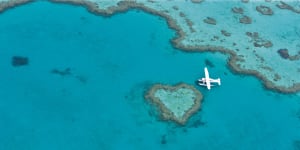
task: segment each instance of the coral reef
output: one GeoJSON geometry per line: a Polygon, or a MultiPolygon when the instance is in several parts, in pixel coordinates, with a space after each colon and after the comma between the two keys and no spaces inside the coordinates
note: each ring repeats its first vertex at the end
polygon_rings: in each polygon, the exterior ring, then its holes
{"type": "Polygon", "coordinates": [[[183,2],[169,1],[162,2],[158,1],[146,1],[138,0],[134,1],[120,0],[109,1],[97,0],[49,0],[52,2],[63,3],[67,3],[84,6],[89,11],[95,14],[105,16],[110,16],[114,14],[124,12],[130,9],[138,9],[154,15],[160,16],[166,20],[170,28],[176,30],[176,35],[171,41],[174,47],[180,50],[186,51],[197,52],[209,51],[214,52],[220,52],[229,55],[228,62],[229,67],[235,72],[244,74],[253,75],[261,80],[266,88],[285,93],[295,92],[300,91],[300,79],[296,77],[299,74],[298,69],[299,60],[287,61],[273,56],[278,56],[277,50],[283,47],[289,50],[289,55],[294,56],[298,56],[297,51],[299,48],[296,36],[299,32],[298,30],[299,19],[296,18],[298,14],[288,13],[290,19],[285,19],[285,17],[277,17],[286,14],[283,9],[288,9],[297,13],[299,9],[295,2],[291,1],[280,2],[276,1],[260,2],[255,4],[267,6],[273,9],[277,14],[267,18],[259,13],[251,13],[257,9],[253,5],[252,1],[246,0],[242,0],[239,2],[230,2],[218,1],[218,3],[212,3],[204,1],[198,4],[188,1],[183,2]],[[211,26],[203,25],[203,19],[208,15],[213,16],[215,20],[222,21],[222,23],[211,26]],[[245,34],[247,31],[256,32],[269,40],[260,39],[240,40],[249,37],[245,34]],[[219,32],[215,32],[220,30],[230,31],[231,36],[227,36],[219,32]],[[233,7],[237,7],[235,11],[239,11],[239,7],[243,8],[243,14],[233,12],[233,7]],[[280,74],[281,80],[274,81],[276,74],[280,74]],[[287,69],[283,67],[277,67],[280,66],[289,66],[293,69],[287,69]],[[250,24],[246,26],[237,23],[250,24]],[[227,6],[225,7],[218,7],[221,5],[227,6]],[[255,27],[260,25],[260,29],[255,27]],[[181,11],[184,16],[180,15],[181,11]],[[285,32],[281,31],[285,28],[285,32]]]}
{"type": "Polygon", "coordinates": [[[280,56],[285,59],[288,59],[290,57],[288,51],[288,49],[280,49],[277,51],[280,56]]]}
{"type": "Polygon", "coordinates": [[[257,8],[255,9],[263,15],[273,15],[273,12],[271,8],[263,5],[260,5],[256,7],[257,8]]]}
{"type": "Polygon", "coordinates": [[[288,59],[292,61],[297,60],[299,60],[300,58],[300,52],[299,50],[297,55],[293,55],[291,56],[288,51],[288,49],[280,49],[276,52],[284,59],[288,59]]]}
{"type": "Polygon", "coordinates": [[[231,33],[230,33],[225,30],[221,30],[221,34],[227,37],[231,36],[231,33]]]}
{"type": "Polygon", "coordinates": [[[243,8],[239,7],[234,7],[230,10],[233,12],[239,14],[243,14],[244,12],[243,8]]]}
{"type": "MultiPolygon", "coordinates": [[[[165,18],[170,28],[177,31],[176,37],[171,40],[172,44],[177,48],[186,51],[209,51],[225,53],[229,54],[229,58],[228,63],[229,67],[235,72],[244,74],[253,75],[257,77],[263,81],[265,87],[269,89],[274,90],[285,93],[295,92],[300,90],[300,83],[295,83],[285,82],[283,81],[287,81],[286,78],[282,78],[281,82],[273,82],[273,76],[270,72],[264,73],[266,72],[257,71],[257,68],[248,68],[241,64],[240,58],[236,52],[240,53],[238,48],[236,51],[228,48],[232,47],[218,45],[214,45],[206,43],[200,35],[201,39],[193,39],[189,39],[190,34],[190,30],[185,30],[189,28],[185,20],[180,20],[180,18],[174,15],[170,10],[174,10],[174,13],[178,15],[178,11],[182,9],[182,5],[176,5],[176,9],[173,9],[174,5],[171,1],[170,9],[167,8],[168,3],[147,3],[143,2],[127,1],[123,1],[111,2],[112,4],[108,7],[100,8],[101,1],[94,2],[88,1],[61,0],[50,0],[53,2],[64,2],[71,3],[77,5],[82,5],[88,8],[88,10],[96,14],[99,14],[105,16],[109,16],[115,13],[123,12],[129,9],[141,9],[149,13],[165,18]],[[204,43],[201,45],[197,44],[192,41],[204,43]],[[187,43],[186,40],[190,40],[192,43],[187,43]],[[165,4],[166,7],[162,7],[163,4],[165,4]]],[[[243,49],[248,50],[253,47],[250,46],[242,47],[238,43],[234,42],[234,45],[243,49]]],[[[248,16],[244,21],[247,23],[252,23],[252,19],[248,16]]],[[[197,27],[194,20],[190,20],[196,25],[193,26],[197,27]]],[[[197,30],[196,30],[198,34],[202,30],[197,30]]],[[[223,38],[219,42],[225,42],[223,38]]],[[[248,2],[248,0],[241,0],[244,2],[248,2]]],[[[248,60],[244,59],[246,61],[242,62],[245,64],[248,60]]],[[[229,45],[232,46],[232,40],[229,45]]],[[[256,54],[255,57],[259,55],[256,54]]],[[[268,44],[265,45],[268,46],[268,44]]]]}
{"type": "Polygon", "coordinates": [[[250,33],[252,32],[246,32],[246,35],[252,39],[253,43],[254,46],[257,47],[263,47],[268,48],[273,46],[272,42],[268,40],[266,40],[260,37],[259,36],[258,32],[257,32],[250,33]]]}
{"type": "Polygon", "coordinates": [[[160,113],[163,120],[171,120],[176,122],[181,125],[184,125],[190,116],[199,110],[201,101],[202,99],[202,94],[196,89],[192,86],[182,83],[173,86],[158,84],[154,85],[145,95],[145,98],[151,102],[156,106],[159,108],[160,113]]]}
{"type": "Polygon", "coordinates": [[[196,3],[200,3],[204,0],[191,0],[191,2],[196,3]]]}
{"type": "Polygon", "coordinates": [[[16,6],[30,2],[33,2],[33,0],[3,0],[5,1],[0,1],[0,13],[9,8],[16,7],[16,6]]]}
{"type": "Polygon", "coordinates": [[[276,6],[281,9],[286,9],[299,14],[300,13],[300,9],[297,9],[290,5],[285,2],[281,1],[279,2],[281,3],[276,5],[276,6]]]}
{"type": "Polygon", "coordinates": [[[28,65],[29,61],[30,60],[26,57],[20,56],[13,56],[12,59],[12,63],[11,61],[12,66],[16,67],[28,65]]]}
{"type": "Polygon", "coordinates": [[[193,23],[190,19],[189,20],[183,12],[180,12],[179,15],[180,17],[184,18],[185,22],[186,22],[190,30],[190,32],[196,32],[196,31],[193,27],[193,23]]]}
{"type": "Polygon", "coordinates": [[[252,19],[248,16],[245,16],[245,15],[239,19],[239,22],[245,24],[251,24],[252,23],[252,19]]]}
{"type": "Polygon", "coordinates": [[[217,23],[215,19],[211,17],[208,17],[202,21],[206,23],[208,24],[215,25],[217,24],[215,23],[217,23]]]}

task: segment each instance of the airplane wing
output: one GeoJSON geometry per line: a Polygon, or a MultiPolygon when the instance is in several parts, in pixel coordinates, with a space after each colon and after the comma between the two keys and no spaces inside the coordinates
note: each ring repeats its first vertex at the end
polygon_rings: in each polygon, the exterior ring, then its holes
{"type": "Polygon", "coordinates": [[[211,87],[209,75],[208,69],[205,67],[204,69],[205,75],[205,79],[207,88],[210,89],[211,89],[211,87]]]}
{"type": "Polygon", "coordinates": [[[206,83],[207,89],[209,89],[210,91],[211,87],[210,81],[207,81],[206,83]]]}

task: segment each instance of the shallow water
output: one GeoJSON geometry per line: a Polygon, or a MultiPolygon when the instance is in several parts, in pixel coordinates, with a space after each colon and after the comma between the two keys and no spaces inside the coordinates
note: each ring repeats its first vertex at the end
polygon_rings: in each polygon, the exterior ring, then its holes
{"type": "Polygon", "coordinates": [[[136,10],[106,18],[88,13],[84,8],[46,2],[37,2],[15,8],[0,14],[0,111],[0,149],[6,150],[23,149],[119,149],[123,148],[130,149],[219,149],[295,149],[295,141],[300,141],[300,98],[295,94],[285,95],[265,90],[260,81],[251,76],[235,75],[228,70],[226,62],[228,57],[217,53],[186,53],[173,48],[169,41],[175,36],[175,32],[169,29],[164,19],[136,10]],[[203,75],[203,68],[207,58],[215,65],[209,68],[211,76],[222,77],[222,86],[214,88],[209,93],[204,87],[197,87],[203,94],[205,98],[200,111],[190,119],[185,128],[169,122],[161,121],[156,112],[143,98],[143,94],[150,85],[155,83],[174,84],[182,81],[193,85],[195,80],[203,75]],[[30,58],[28,66],[12,67],[11,58],[16,55],[30,58]],[[70,71],[68,75],[53,74],[53,68],[64,72],[68,67],[70,71]]]}

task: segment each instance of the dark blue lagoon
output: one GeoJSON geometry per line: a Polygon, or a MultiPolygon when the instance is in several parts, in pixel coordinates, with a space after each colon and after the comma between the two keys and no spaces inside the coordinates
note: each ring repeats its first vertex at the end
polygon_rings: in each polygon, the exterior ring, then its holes
{"type": "Polygon", "coordinates": [[[292,149],[300,149],[300,102],[299,93],[291,94],[281,94],[266,90],[258,79],[251,76],[238,75],[234,74],[228,69],[227,62],[228,56],[218,53],[189,53],[176,49],[171,45],[170,40],[176,36],[175,31],[171,30],[164,19],[138,10],[133,10],[110,17],[97,16],[88,12],[83,8],[70,5],[58,4],[43,1],[28,4],[11,9],[0,14],[0,146],[0,150],[76,150],[87,149],[91,150],[130,149],[168,149],[172,150],[199,149],[209,150],[222,149],[237,150],[235,149],[251,150],[270,149],[275,150],[292,149]],[[191,117],[185,126],[180,126],[174,123],[161,120],[156,109],[144,99],[144,93],[152,84],[160,83],[173,85],[180,82],[184,82],[195,86],[202,92],[204,99],[200,111],[191,117]],[[222,86],[214,88],[210,91],[195,85],[194,81],[203,75],[203,68],[208,59],[213,65],[209,68],[211,76],[218,76],[222,78],[222,86]]]}

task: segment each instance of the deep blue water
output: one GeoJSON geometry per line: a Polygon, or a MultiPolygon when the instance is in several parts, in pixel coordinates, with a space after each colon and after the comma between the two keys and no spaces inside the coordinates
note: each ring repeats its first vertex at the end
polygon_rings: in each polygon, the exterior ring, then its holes
{"type": "Polygon", "coordinates": [[[233,74],[228,69],[226,64],[227,56],[221,54],[201,53],[186,53],[173,48],[169,41],[175,36],[175,32],[168,27],[164,19],[137,10],[133,10],[107,18],[90,14],[82,7],[44,2],[36,2],[0,13],[0,150],[42,150],[109,149],[168,149],[172,150],[201,149],[207,150],[218,149],[236,149],[251,150],[270,149],[274,150],[291,149],[296,149],[295,142],[300,140],[300,97],[292,94],[284,95],[265,90],[260,81],[253,77],[233,74]],[[160,121],[156,112],[143,98],[143,94],[150,85],[154,83],[175,84],[182,81],[193,85],[196,79],[202,76],[206,58],[216,66],[209,68],[212,76],[222,77],[222,86],[214,88],[209,93],[204,87],[197,87],[203,94],[205,98],[200,111],[190,119],[185,128],[169,122],[160,121]],[[14,67],[10,64],[12,57],[17,55],[30,58],[27,66],[14,67]],[[70,67],[70,75],[63,76],[51,73],[53,69],[62,71],[70,67]]]}

